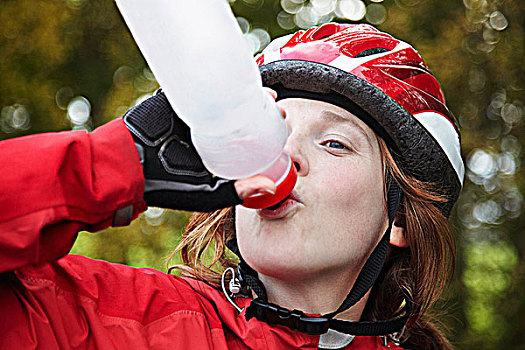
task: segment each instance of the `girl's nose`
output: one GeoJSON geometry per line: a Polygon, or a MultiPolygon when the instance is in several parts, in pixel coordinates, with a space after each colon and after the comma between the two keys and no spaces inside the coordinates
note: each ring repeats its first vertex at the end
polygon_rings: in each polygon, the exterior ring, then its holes
{"type": "Polygon", "coordinates": [[[296,133],[289,129],[290,133],[286,144],[284,148],[284,152],[288,154],[292,158],[293,164],[296,168],[298,176],[306,176],[309,171],[309,166],[308,161],[303,151],[306,140],[298,133],[296,133]]]}
{"type": "Polygon", "coordinates": [[[292,158],[293,164],[296,168],[298,176],[306,176],[309,171],[309,164],[304,152],[307,141],[307,135],[298,128],[297,121],[298,119],[296,113],[300,113],[292,105],[286,104],[280,104],[279,107],[287,126],[288,134],[288,138],[283,151],[288,154],[292,158]]]}

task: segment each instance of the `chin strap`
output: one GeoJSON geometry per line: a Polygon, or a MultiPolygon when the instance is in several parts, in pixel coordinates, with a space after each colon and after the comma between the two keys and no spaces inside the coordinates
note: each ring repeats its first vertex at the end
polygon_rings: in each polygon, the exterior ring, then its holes
{"type": "Polygon", "coordinates": [[[239,252],[236,240],[227,241],[227,246],[241,259],[237,269],[241,284],[247,285],[259,296],[252,301],[246,312],[246,319],[255,318],[269,324],[279,324],[294,330],[313,335],[325,334],[329,328],[347,334],[362,336],[381,336],[390,335],[403,330],[412,309],[412,302],[407,297],[403,315],[389,320],[353,322],[336,319],[334,317],[354,305],[367,293],[374,284],[382,269],[387,255],[392,225],[401,199],[401,191],[396,182],[387,177],[387,183],[388,189],[387,198],[389,225],[382,238],[370,255],[358,276],[351,290],[343,302],[336,311],[320,316],[309,316],[299,310],[289,310],[268,302],[266,291],[256,272],[245,261],[239,252]]]}
{"type": "Polygon", "coordinates": [[[358,336],[382,336],[391,335],[402,330],[406,323],[412,309],[412,303],[407,300],[404,310],[406,314],[389,320],[369,321],[363,321],[357,322],[340,320],[324,316],[309,316],[299,310],[291,310],[283,308],[275,304],[262,301],[260,297],[252,301],[246,312],[246,319],[249,320],[254,317],[261,321],[271,324],[277,324],[285,326],[293,330],[312,335],[320,335],[326,333],[328,329],[332,329],[342,333],[358,336]]]}

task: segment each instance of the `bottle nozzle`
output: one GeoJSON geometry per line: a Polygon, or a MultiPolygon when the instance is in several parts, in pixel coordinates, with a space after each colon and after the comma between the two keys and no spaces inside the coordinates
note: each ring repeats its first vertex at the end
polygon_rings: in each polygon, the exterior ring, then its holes
{"type": "MultiPolygon", "coordinates": [[[[283,174],[281,169],[281,175],[276,182],[276,190],[275,194],[261,194],[246,198],[244,200],[243,206],[248,208],[259,209],[270,207],[284,200],[293,190],[297,181],[297,171],[290,157],[283,153],[284,157],[281,157],[281,161],[285,159],[287,165],[283,174]]],[[[268,172],[263,172],[262,175],[268,175],[268,172]]],[[[273,166],[268,169],[272,170],[273,166]]]]}

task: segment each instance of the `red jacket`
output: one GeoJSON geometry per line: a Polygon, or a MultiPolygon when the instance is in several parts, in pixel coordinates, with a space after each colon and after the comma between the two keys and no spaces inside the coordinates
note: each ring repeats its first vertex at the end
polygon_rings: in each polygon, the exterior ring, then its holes
{"type": "MultiPolygon", "coordinates": [[[[0,142],[1,171],[0,208],[0,349],[296,349],[317,349],[320,336],[310,336],[279,326],[272,326],[254,319],[247,322],[243,314],[239,315],[218,290],[202,282],[170,275],[151,269],[130,267],[68,254],[79,230],[96,231],[110,226],[116,210],[133,205],[135,217],[147,207],[142,198],[144,183],[141,166],[131,137],[121,120],[115,120],[89,134],[81,131],[43,134],[0,142]]],[[[384,349],[378,337],[356,337],[346,349],[384,349]]],[[[250,299],[240,299],[240,306],[248,305],[250,299]]]]}

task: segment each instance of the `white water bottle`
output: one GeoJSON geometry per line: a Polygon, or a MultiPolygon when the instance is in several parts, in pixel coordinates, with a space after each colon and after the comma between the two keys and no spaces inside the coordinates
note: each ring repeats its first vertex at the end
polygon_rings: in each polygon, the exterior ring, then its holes
{"type": "Polygon", "coordinates": [[[244,205],[253,208],[263,208],[277,203],[283,199],[293,190],[297,177],[296,171],[289,156],[282,152],[287,136],[286,125],[272,98],[263,89],[259,71],[230,7],[226,0],[115,0],[136,42],[176,113],[190,128],[193,143],[207,168],[215,175],[229,179],[237,179],[263,173],[277,183],[276,195],[263,195],[245,199],[244,205]]]}

